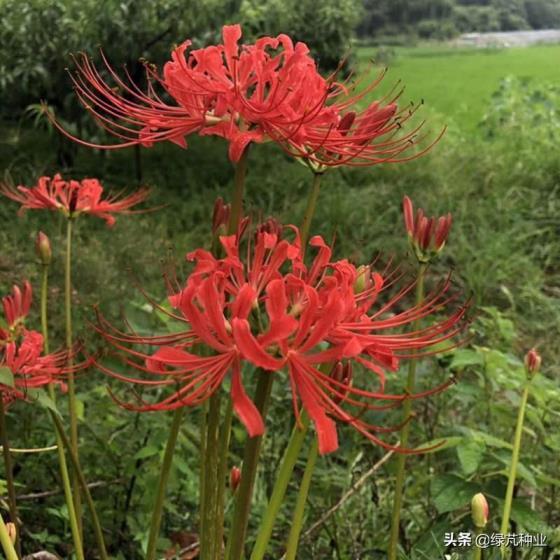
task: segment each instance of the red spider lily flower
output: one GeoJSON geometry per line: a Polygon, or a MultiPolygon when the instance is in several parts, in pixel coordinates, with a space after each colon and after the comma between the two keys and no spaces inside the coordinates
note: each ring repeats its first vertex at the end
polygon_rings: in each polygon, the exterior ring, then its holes
{"type": "Polygon", "coordinates": [[[335,81],[335,74],[325,78],[321,76],[307,46],[283,34],[275,38],[264,37],[251,44],[238,45],[242,34],[240,25],[225,25],[222,31],[224,43],[190,51],[191,41],[187,40],[173,51],[161,74],[146,64],[147,90],[143,91],[129,76],[122,79],[103,56],[105,71],[110,78],[110,83],[85,54],[76,59],[76,70],[72,77],[76,93],[84,106],[108,132],[122,140],[119,144],[107,145],[93,144],[72,136],[51,117],[55,125],[70,138],[87,146],[110,149],[140,144],[150,146],[159,141],[171,141],[186,149],[186,137],[192,133],[221,136],[229,142],[229,158],[236,163],[251,142],[277,141],[289,154],[301,159],[316,172],[323,172],[327,167],[345,165],[368,165],[412,159],[427,151],[431,145],[410,156],[404,154],[418,141],[419,124],[406,134],[401,134],[404,125],[416,111],[409,107],[399,108],[397,103],[400,93],[372,102],[361,111],[355,108],[382,80],[384,71],[358,94],[353,94],[359,84],[349,85],[335,81]],[[156,93],[155,83],[161,85],[164,95],[156,93]],[[167,104],[164,97],[172,98],[174,104],[167,104]]]}
{"type": "Polygon", "coordinates": [[[359,85],[359,81],[349,86],[336,83],[328,92],[323,108],[317,116],[300,127],[293,128],[276,128],[272,133],[273,138],[283,146],[286,152],[295,157],[299,158],[316,173],[322,173],[331,167],[348,166],[362,167],[385,163],[395,163],[408,161],[420,157],[428,151],[440,140],[446,130],[444,129],[431,141],[425,142],[427,136],[419,134],[425,123],[414,124],[409,131],[405,132],[405,127],[415,114],[420,106],[411,106],[399,107],[398,100],[402,93],[390,94],[379,100],[372,101],[366,108],[359,110],[358,106],[363,104],[363,99],[373,91],[384,77],[385,72],[381,72],[379,76],[357,94],[353,94],[359,85]]]}
{"type": "MultiPolygon", "coordinates": [[[[116,89],[106,81],[87,56],[83,55],[76,61],[77,69],[72,78],[77,95],[86,108],[107,131],[123,140],[120,144],[94,147],[117,148],[139,144],[150,146],[155,142],[168,140],[187,148],[186,136],[192,133],[221,136],[230,142],[229,156],[232,161],[237,161],[249,143],[269,140],[289,129],[291,136],[297,136],[309,120],[336,122],[336,114],[324,106],[331,84],[320,75],[306,45],[300,42],[295,45],[287,35],[280,35],[276,38],[264,37],[253,44],[238,46],[242,28],[238,25],[225,25],[223,29],[223,44],[190,51],[191,41],[186,41],[173,50],[170,61],[165,64],[161,76],[150,65],[146,65],[147,91],[143,92],[127,75],[123,81],[103,57],[105,69],[115,84],[116,89]],[[175,104],[169,106],[155,90],[154,83],[159,83],[175,104]]],[[[90,146],[95,145],[73,137],[80,143],[90,146]]]]}
{"type": "Polygon", "coordinates": [[[64,180],[59,173],[52,177],[41,177],[36,185],[32,187],[19,186],[15,188],[6,184],[0,184],[0,193],[21,204],[20,212],[30,209],[42,209],[60,211],[69,219],[73,219],[82,214],[88,214],[96,216],[105,220],[108,226],[114,225],[115,221],[114,213],[128,214],[136,212],[129,209],[145,200],[150,192],[146,189],[141,189],[127,196],[114,195],[103,198],[104,189],[99,180],[93,178],[80,180],[64,180]]]}
{"type": "MultiPolygon", "coordinates": [[[[0,369],[7,369],[14,382],[9,385],[0,383],[0,389],[1,397],[6,404],[15,400],[27,398],[27,389],[39,388],[54,382],[65,390],[64,378],[70,372],[77,372],[90,366],[91,360],[68,366],[69,352],[65,350],[45,355],[43,336],[37,332],[26,328],[24,323],[30,309],[32,301],[32,289],[29,282],[25,281],[22,288],[14,286],[11,294],[2,298],[6,328],[0,328],[0,369]]],[[[76,354],[78,349],[73,349],[70,354],[76,354]]]]}
{"type": "Polygon", "coordinates": [[[22,288],[18,287],[17,285],[13,286],[12,294],[2,298],[2,303],[6,328],[0,328],[0,344],[13,339],[18,336],[21,327],[30,310],[32,299],[32,288],[29,282],[25,281],[22,288]]]}
{"type": "Polygon", "coordinates": [[[67,355],[65,351],[43,355],[43,336],[38,332],[25,330],[21,336],[21,341],[11,341],[6,343],[0,356],[0,368],[7,368],[13,376],[13,386],[0,384],[1,397],[6,404],[16,400],[26,400],[28,389],[43,387],[51,383],[55,383],[65,388],[61,377],[66,370],[67,355]]]}
{"type": "Polygon", "coordinates": [[[417,258],[420,262],[428,262],[443,249],[450,233],[452,222],[452,217],[450,213],[444,216],[437,218],[433,217],[429,218],[425,216],[423,209],[418,209],[415,218],[413,205],[411,200],[407,195],[403,199],[403,213],[405,225],[408,235],[410,244],[414,251],[417,258]]]}
{"type": "Polygon", "coordinates": [[[299,422],[300,401],[314,423],[322,455],[338,448],[336,420],[351,425],[373,442],[390,449],[395,448],[380,439],[377,434],[401,428],[372,425],[362,418],[369,411],[391,408],[408,398],[417,399],[444,389],[450,382],[425,392],[411,395],[385,393],[385,370],[397,371],[400,358],[413,358],[454,337],[460,330],[467,306],[463,306],[441,321],[431,317],[455,300],[449,293],[450,283],[446,282],[427,297],[423,304],[402,310],[396,309],[415,284],[406,285],[383,304],[378,304],[378,297],[392,280],[370,270],[360,289],[358,279],[366,273],[345,260],[331,262],[331,248],[319,237],[312,238],[309,244],[316,254],[310,265],[306,266],[297,228],[291,225],[294,241],[285,240],[269,226],[257,232],[255,241],[249,245],[246,257],[241,257],[240,238],[237,234],[220,238],[226,257],[219,259],[202,249],[187,255],[196,264],[184,288],[170,297],[170,303],[181,315],[170,314],[191,327],[183,341],[180,336],[145,337],[121,333],[102,319],[98,329],[115,348],[129,354],[126,364],[147,375],[148,379],[116,373],[101,365],[101,369],[120,379],[143,385],[173,387],[174,393],[157,403],[123,404],[134,410],[168,409],[199,404],[217,390],[230,373],[234,409],[252,436],[264,431],[264,422],[243,389],[241,382],[241,366],[248,363],[277,375],[286,370],[291,387],[294,412],[299,422]],[[357,367],[376,376],[380,386],[377,391],[358,387],[357,367]],[[430,318],[429,325],[403,334],[403,328],[422,318],[430,318]],[[129,342],[160,347],[153,353],[135,351],[128,347],[129,342]],[[340,373],[324,374],[338,362],[342,364],[340,373]]]}

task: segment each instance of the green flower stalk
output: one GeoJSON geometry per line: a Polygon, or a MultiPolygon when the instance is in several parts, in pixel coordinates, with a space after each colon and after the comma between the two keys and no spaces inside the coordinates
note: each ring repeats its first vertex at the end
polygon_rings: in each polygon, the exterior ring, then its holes
{"type": "MultiPolygon", "coordinates": [[[[405,228],[407,232],[410,247],[418,262],[418,266],[416,290],[416,304],[419,308],[424,300],[424,282],[426,271],[430,262],[439,255],[446,243],[449,235],[452,223],[451,213],[437,218],[433,217],[428,218],[422,209],[418,209],[415,216],[411,199],[406,195],[403,200],[403,213],[405,228]]],[[[400,517],[403,499],[405,477],[406,457],[403,453],[397,456],[395,491],[388,551],[388,560],[396,560],[400,526],[400,517]]],[[[409,395],[414,392],[416,381],[417,360],[412,359],[409,363],[406,391],[409,395]]],[[[402,428],[400,434],[400,445],[404,448],[409,447],[410,423],[407,422],[402,428]]],[[[406,399],[403,406],[403,415],[405,419],[409,418],[412,412],[412,400],[406,399]]],[[[420,321],[415,321],[412,326],[412,331],[418,329],[420,321]]]]}
{"type": "MultiPolygon", "coordinates": [[[[520,402],[514,438],[512,454],[502,517],[501,533],[506,534],[509,528],[512,504],[521,444],[524,420],[531,384],[534,377],[539,371],[541,363],[541,357],[535,349],[531,349],[527,354],[525,358],[525,366],[527,378],[520,402]]],[[[505,546],[502,546],[501,551],[503,557],[505,554],[505,546]]]]}
{"type": "Polygon", "coordinates": [[[305,507],[309,493],[313,473],[318,455],[318,439],[315,438],[309,450],[307,461],[299,491],[287,545],[286,560],[296,560],[298,547],[299,543],[299,539],[303,525],[305,507]]]}
{"type": "MultiPolygon", "coordinates": [[[[70,441],[73,452],[79,462],[78,416],[77,413],[77,403],[75,391],[75,378],[72,368],[72,357],[71,359],[73,345],[72,316],[72,282],[71,278],[73,218],[70,214],[67,220],[66,239],[65,282],[65,321],[66,343],[69,357],[68,368],[68,395],[70,426],[70,441]]],[[[74,508],[80,534],[82,534],[82,509],[80,487],[76,472],[77,471],[73,471],[72,482],[74,508]]]]}
{"type": "MultiPolygon", "coordinates": [[[[79,525],[76,515],[74,504],[72,491],[63,442],[55,425],[55,432],[57,444],[57,451],[62,483],[66,502],[73,541],[77,560],[84,560],[84,554],[79,525]]],[[[43,232],[39,232],[36,242],[36,252],[40,262],[42,270],[41,279],[41,298],[40,302],[41,316],[41,322],[45,353],[49,354],[48,313],[47,307],[48,299],[48,280],[50,263],[52,258],[52,251],[50,241],[43,232]]],[[[56,399],[56,395],[52,382],[48,387],[49,396],[54,403],[56,399]]]]}
{"type": "MultiPolygon", "coordinates": [[[[388,560],[397,560],[397,553],[400,522],[400,514],[402,506],[404,489],[406,458],[405,454],[398,454],[397,461],[395,491],[392,516],[390,537],[388,551],[388,560]]],[[[421,305],[424,299],[424,279],[428,264],[420,263],[418,271],[416,290],[416,302],[417,306],[421,305]]],[[[417,360],[412,359],[409,363],[406,387],[406,392],[410,394],[414,393],[416,381],[416,376],[417,360]]],[[[410,424],[408,421],[402,428],[400,434],[400,446],[405,448],[409,446],[410,424]]],[[[412,410],[412,400],[406,399],[403,405],[403,415],[405,419],[410,417],[412,410]]],[[[418,328],[418,320],[412,326],[412,332],[418,328]]]]}
{"type": "Polygon", "coordinates": [[[295,425],[290,440],[287,446],[280,466],[272,493],[266,510],[260,525],[257,537],[251,556],[251,560],[263,560],[272,533],[275,520],[282,505],[287,488],[307,432],[309,427],[310,420],[306,412],[303,410],[300,416],[301,422],[301,426],[295,425]]]}

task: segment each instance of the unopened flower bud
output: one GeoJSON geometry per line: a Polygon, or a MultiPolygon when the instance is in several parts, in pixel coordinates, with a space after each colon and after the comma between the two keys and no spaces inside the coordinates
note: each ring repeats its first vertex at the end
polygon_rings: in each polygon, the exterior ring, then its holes
{"type": "Polygon", "coordinates": [[[280,236],[282,232],[282,226],[279,221],[272,217],[269,217],[258,226],[256,230],[257,234],[262,233],[274,234],[275,235],[280,236]]]}
{"type": "Polygon", "coordinates": [[[363,292],[367,289],[372,286],[371,274],[371,270],[369,266],[366,265],[362,265],[357,268],[357,275],[354,283],[353,290],[355,294],[359,294],[363,292]]]}
{"type": "Polygon", "coordinates": [[[527,374],[531,379],[534,375],[538,373],[540,369],[542,359],[540,355],[537,350],[533,348],[527,352],[526,356],[524,361],[527,374]]]}
{"type": "Polygon", "coordinates": [[[49,265],[52,259],[52,250],[50,241],[47,235],[41,231],[39,231],[36,238],[35,248],[37,256],[43,265],[49,265]]]}
{"type": "Polygon", "coordinates": [[[236,466],[233,466],[230,472],[230,488],[234,494],[239,485],[241,480],[241,473],[240,469],[236,466]]]}
{"type": "Polygon", "coordinates": [[[353,376],[352,365],[350,361],[343,363],[339,361],[333,365],[329,376],[338,383],[333,384],[333,389],[338,394],[333,397],[333,400],[337,405],[344,401],[348,393],[348,389],[352,386],[352,378],[353,376]]]}
{"type": "Polygon", "coordinates": [[[13,522],[9,522],[5,524],[6,526],[7,532],[13,546],[15,543],[17,534],[17,530],[15,525],[13,522]]]}
{"type": "Polygon", "coordinates": [[[436,219],[435,217],[426,217],[422,209],[418,209],[415,217],[412,201],[407,195],[403,200],[403,211],[404,221],[410,244],[414,251],[419,262],[427,263],[443,249],[449,235],[452,223],[452,217],[449,213],[436,219]]]}
{"type": "Polygon", "coordinates": [[[478,493],[472,498],[471,505],[471,514],[474,525],[478,528],[481,529],[485,527],[488,521],[489,513],[489,508],[488,503],[483,493],[478,493]]]}
{"type": "Polygon", "coordinates": [[[215,235],[225,234],[228,226],[230,215],[231,209],[229,204],[225,204],[222,198],[218,197],[215,202],[213,211],[212,222],[212,233],[215,235]]]}

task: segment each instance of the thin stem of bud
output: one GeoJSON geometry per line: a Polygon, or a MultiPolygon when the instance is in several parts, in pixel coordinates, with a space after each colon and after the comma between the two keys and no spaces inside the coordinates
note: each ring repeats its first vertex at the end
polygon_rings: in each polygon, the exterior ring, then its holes
{"type": "Polygon", "coordinates": [[[161,467],[157,493],[151,520],[148,544],[146,556],[146,560],[152,560],[156,559],[157,543],[160,529],[164,503],[168,479],[173,460],[173,456],[184,412],[184,407],[179,407],[174,411],[169,436],[167,442],[161,467]]]}
{"type": "MultiPolygon", "coordinates": [[[[398,454],[397,461],[396,478],[390,537],[388,548],[388,560],[396,560],[399,536],[400,520],[400,514],[402,506],[404,489],[406,455],[398,454]]],[[[427,267],[427,263],[420,263],[419,265],[416,288],[416,304],[418,308],[422,305],[424,298],[424,280],[427,267]]],[[[406,390],[408,394],[414,394],[417,362],[413,357],[409,363],[406,390]]],[[[403,447],[408,447],[409,436],[410,432],[410,422],[406,422],[402,428],[400,434],[400,445],[403,447]]],[[[405,399],[403,406],[403,415],[405,419],[409,418],[412,411],[412,399],[405,399]]],[[[411,331],[416,331],[420,325],[418,320],[411,325],[411,331]]]]}
{"type": "Polygon", "coordinates": [[[277,476],[276,480],[270,500],[260,525],[256,541],[251,555],[250,560],[261,560],[264,558],[276,518],[284,499],[285,494],[296,462],[302,447],[309,425],[309,418],[304,410],[301,414],[301,426],[295,425],[290,440],[286,448],[277,476]]]}
{"type": "Polygon", "coordinates": [[[296,560],[300,536],[303,525],[305,507],[310,489],[311,481],[318,455],[318,438],[314,438],[312,445],[309,450],[307,461],[300,487],[298,495],[287,546],[286,560],[296,560]]]}
{"type": "MultiPolygon", "coordinates": [[[[510,519],[517,469],[521,445],[524,419],[531,383],[527,381],[523,392],[519,408],[514,440],[507,487],[504,503],[501,528],[500,532],[505,535],[508,531],[510,519]]],[[[501,546],[501,552],[502,558],[505,554],[505,546],[501,546]]]]}
{"type": "MultiPolygon", "coordinates": [[[[77,560],[84,560],[83,546],[73,500],[73,496],[63,443],[55,426],[55,433],[57,445],[57,451],[62,483],[68,512],[71,531],[75,549],[75,553],[77,560]]],[[[48,284],[49,264],[42,264],[41,295],[40,307],[41,311],[41,323],[45,354],[49,354],[48,313],[48,284]]],[[[48,386],[48,392],[52,401],[55,402],[56,396],[54,387],[51,382],[48,386]]]]}

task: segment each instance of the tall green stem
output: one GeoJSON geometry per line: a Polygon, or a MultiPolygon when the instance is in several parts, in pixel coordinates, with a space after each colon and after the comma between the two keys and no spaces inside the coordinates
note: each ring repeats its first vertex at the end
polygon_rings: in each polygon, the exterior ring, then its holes
{"type": "MultiPolygon", "coordinates": [[[[244,555],[244,547],[257,469],[263,436],[258,436],[247,439],[244,451],[240,485],[237,491],[232,524],[225,556],[226,560],[240,560],[244,555]]],[[[262,417],[265,418],[270,400],[273,380],[273,373],[266,371],[259,371],[259,375],[257,385],[254,402],[262,417]]]]}
{"type": "MultiPolygon", "coordinates": [[[[397,554],[400,520],[400,515],[402,506],[405,477],[405,468],[406,456],[403,454],[399,454],[397,460],[396,481],[392,515],[391,531],[388,552],[388,560],[396,560],[397,554]]],[[[416,305],[420,306],[424,299],[424,279],[427,267],[426,263],[420,263],[418,273],[416,289],[416,305]]],[[[410,394],[414,392],[415,384],[417,360],[412,359],[409,363],[406,391],[410,394]]],[[[408,445],[410,430],[410,424],[408,421],[402,428],[400,434],[400,445],[405,449],[408,445]]],[[[403,407],[403,415],[405,419],[409,418],[412,411],[412,399],[405,399],[403,407]]],[[[419,321],[418,320],[413,323],[412,328],[413,331],[417,330],[419,321]]]]}
{"type": "Polygon", "coordinates": [[[207,422],[206,443],[206,451],[204,459],[204,480],[205,484],[203,509],[201,513],[201,527],[200,556],[201,560],[213,560],[216,556],[216,551],[222,544],[217,542],[215,531],[218,505],[218,487],[220,483],[218,479],[220,411],[221,393],[215,392],[210,399],[207,422]]]}
{"type": "MultiPolygon", "coordinates": [[[[519,408],[513,446],[512,456],[504,505],[501,528],[500,532],[505,535],[509,528],[509,524],[515,483],[521,444],[524,419],[530,388],[530,380],[528,380],[525,386],[519,408]]],[[[505,547],[501,546],[502,557],[505,553],[505,547]]]]}
{"type": "Polygon", "coordinates": [[[228,454],[231,432],[231,427],[233,415],[233,403],[231,398],[227,400],[225,413],[219,436],[219,450],[217,488],[217,508],[215,524],[215,539],[217,543],[216,558],[220,558],[223,539],[224,527],[225,501],[225,494],[228,465],[228,454]]]}
{"type": "Polygon", "coordinates": [[[230,218],[228,226],[228,232],[230,235],[236,232],[242,216],[243,206],[243,197],[248,161],[248,155],[249,151],[247,147],[243,153],[235,168],[234,181],[234,188],[231,206],[230,218]]]}
{"type": "Polygon", "coordinates": [[[184,407],[179,407],[174,411],[172,423],[164,454],[163,462],[160,468],[160,475],[154,508],[151,521],[146,560],[154,560],[156,556],[158,538],[160,529],[167,484],[172,464],[173,456],[184,412],[184,407]]]}
{"type": "MultiPolygon", "coordinates": [[[[77,414],[77,407],[75,391],[75,379],[72,371],[72,355],[73,341],[72,318],[72,278],[71,274],[72,248],[73,218],[68,218],[67,222],[66,243],[65,280],[65,317],[66,339],[66,346],[69,353],[68,367],[68,391],[70,426],[70,440],[73,453],[79,461],[78,423],[77,414]]],[[[79,482],[76,472],[73,470],[72,479],[73,495],[74,507],[80,533],[82,536],[82,513],[81,494],[79,488],[79,482]]]]}
{"type": "Polygon", "coordinates": [[[305,508],[310,488],[313,473],[318,455],[318,439],[314,438],[313,443],[309,451],[306,465],[299,491],[287,545],[286,560],[296,560],[296,558],[299,542],[299,538],[302,530],[305,508]]]}
{"type": "Polygon", "coordinates": [[[65,432],[62,422],[57,413],[51,410],[50,414],[59,436],[63,444],[67,451],[70,458],[74,473],[76,475],[80,489],[85,496],[91,516],[96,540],[99,548],[99,553],[101,560],[109,560],[104,540],[102,529],[91,494],[88,487],[87,482],[84,476],[77,456],[73,450],[70,442],[65,432]]]}
{"type": "MultiPolygon", "coordinates": [[[[70,480],[63,443],[57,430],[55,429],[58,459],[65,498],[69,516],[71,531],[75,548],[75,552],[77,560],[84,560],[84,555],[82,542],[74,505],[70,480]]],[[[47,307],[48,297],[48,281],[49,265],[43,264],[42,269],[41,294],[41,322],[45,354],[49,354],[48,317],[47,307]]],[[[48,387],[49,396],[54,403],[56,396],[52,382],[48,387]]]]}
{"type": "MultiPolygon", "coordinates": [[[[201,479],[203,486],[201,490],[201,549],[200,554],[202,560],[216,560],[221,554],[223,535],[224,503],[227,463],[232,418],[233,412],[231,398],[227,403],[224,421],[220,428],[220,394],[216,393],[211,397],[206,418],[206,431],[204,439],[204,459],[203,472],[201,479]]],[[[234,185],[228,228],[228,235],[236,233],[243,214],[243,198],[248,159],[248,148],[243,153],[235,168],[234,185]]]]}
{"type": "MultiPolygon", "coordinates": [[[[282,503],[296,462],[309,426],[309,419],[304,410],[301,414],[301,426],[295,426],[284,455],[267,509],[261,523],[250,560],[259,560],[263,558],[271,536],[275,520],[282,503]]],[[[312,220],[315,213],[321,185],[322,173],[314,173],[312,187],[309,193],[307,204],[300,230],[301,242],[304,251],[308,239],[312,220]]],[[[314,460],[308,475],[310,484],[314,466],[314,460]]],[[[303,508],[305,504],[306,496],[303,500],[303,508]]],[[[299,531],[297,537],[299,540],[299,531]]]]}
{"type": "Polygon", "coordinates": [[[8,530],[1,515],[0,516],[0,543],[6,556],[6,560],[18,560],[18,556],[10,538],[8,530]]]}
{"type": "Polygon", "coordinates": [[[301,223],[300,231],[302,247],[305,248],[309,235],[311,223],[314,215],[319,194],[322,176],[322,173],[314,173],[312,188],[309,194],[306,208],[302,224],[301,223]]]}
{"type": "Polygon", "coordinates": [[[295,426],[283,457],[270,500],[258,531],[258,536],[251,555],[251,560],[263,560],[277,515],[283,502],[284,498],[294,467],[302,447],[309,425],[309,416],[304,412],[301,413],[301,426],[295,426]]]}
{"type": "Polygon", "coordinates": [[[17,508],[15,488],[13,474],[13,466],[9,443],[7,432],[5,408],[2,396],[0,393],[0,440],[2,445],[5,470],[6,484],[7,484],[10,519],[16,529],[16,534],[15,547],[18,551],[18,555],[21,556],[20,531],[17,508]]]}

